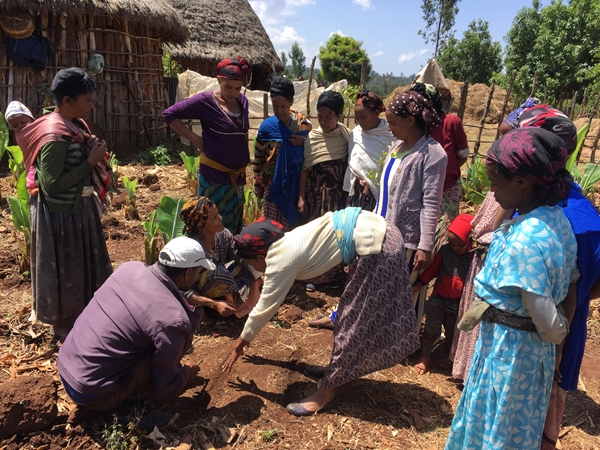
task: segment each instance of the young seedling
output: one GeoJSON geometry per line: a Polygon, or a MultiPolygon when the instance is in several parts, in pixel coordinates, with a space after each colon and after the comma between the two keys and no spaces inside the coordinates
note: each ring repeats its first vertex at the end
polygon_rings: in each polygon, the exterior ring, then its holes
{"type": "Polygon", "coordinates": [[[198,191],[198,175],[199,157],[192,156],[188,156],[185,152],[180,152],[180,156],[183,162],[186,169],[187,175],[186,177],[187,185],[193,195],[196,196],[198,191]]]}
{"type": "Polygon", "coordinates": [[[119,176],[119,162],[114,153],[115,152],[111,152],[110,155],[109,161],[109,165],[112,171],[112,185],[116,187],[119,176]]]}
{"type": "Polygon", "coordinates": [[[139,216],[136,207],[136,200],[135,193],[137,185],[137,179],[131,181],[128,176],[123,176],[123,184],[126,190],[127,195],[126,200],[126,204],[125,215],[127,219],[134,220],[139,220],[139,216]]]}
{"type": "Polygon", "coordinates": [[[151,265],[158,261],[158,254],[159,228],[157,214],[157,210],[153,210],[148,220],[143,222],[142,225],[145,230],[144,251],[144,259],[147,265],[151,265]]]}
{"type": "Polygon", "coordinates": [[[16,232],[21,234],[17,238],[21,253],[19,260],[19,264],[21,273],[30,271],[30,257],[31,235],[30,219],[28,203],[28,193],[26,185],[26,175],[23,171],[17,182],[17,196],[10,196],[8,200],[10,205],[13,223],[16,232]]]}

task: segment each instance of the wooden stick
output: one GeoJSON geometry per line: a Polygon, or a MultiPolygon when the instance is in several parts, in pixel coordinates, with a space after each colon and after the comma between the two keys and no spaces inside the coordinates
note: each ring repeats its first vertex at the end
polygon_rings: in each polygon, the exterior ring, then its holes
{"type": "Polygon", "coordinates": [[[363,90],[364,88],[365,90],[368,76],[367,70],[368,68],[368,59],[364,58],[362,62],[361,73],[360,85],[363,90]]]}
{"type": "Polygon", "coordinates": [[[506,107],[512,91],[513,85],[517,75],[517,70],[513,70],[510,83],[507,91],[505,97],[501,110],[498,120],[498,124],[495,139],[497,140],[500,136],[500,127],[504,118],[505,112],[506,107]]]}
{"type": "Polygon", "coordinates": [[[314,68],[316,60],[316,56],[314,56],[312,60],[309,78],[307,97],[307,118],[310,118],[310,101],[312,82],[313,78],[314,68]]]}
{"type": "Polygon", "coordinates": [[[538,73],[539,72],[535,71],[534,74],[533,82],[531,91],[530,96],[531,97],[533,97],[535,93],[536,86],[538,73]]]}
{"type": "Polygon", "coordinates": [[[571,119],[573,119],[576,99],[578,92],[576,89],[573,94],[572,99],[570,105],[568,109],[567,116],[571,119]]]}
{"type": "Polygon", "coordinates": [[[469,82],[467,81],[466,80],[461,88],[461,96],[457,115],[460,119],[462,121],[463,119],[466,106],[466,104],[468,93],[469,82]]]}
{"type": "Polygon", "coordinates": [[[484,127],[486,118],[489,111],[495,88],[495,81],[492,81],[485,109],[480,124],[481,128],[479,130],[477,139],[474,145],[474,151],[472,155],[472,162],[478,154],[481,141],[482,132],[484,127]]]}
{"type": "Polygon", "coordinates": [[[547,104],[547,86],[544,86],[544,94],[543,103],[546,104],[547,104]]]}
{"type": "Polygon", "coordinates": [[[587,100],[588,90],[588,88],[585,88],[584,91],[583,100],[582,98],[581,108],[578,117],[582,117],[583,116],[587,100]]]}
{"type": "Polygon", "coordinates": [[[263,119],[267,120],[269,112],[268,104],[269,98],[269,94],[265,92],[263,95],[263,119]]]}
{"type": "MultiPolygon", "coordinates": [[[[590,115],[588,123],[588,134],[591,130],[592,126],[592,122],[597,110],[599,102],[600,102],[600,93],[599,93],[590,113],[590,115]]],[[[583,153],[583,149],[584,145],[582,145],[580,151],[580,152],[577,157],[577,163],[581,162],[580,161],[581,154],[583,153]]],[[[597,143],[598,139],[599,138],[596,138],[595,143],[597,143]]]]}

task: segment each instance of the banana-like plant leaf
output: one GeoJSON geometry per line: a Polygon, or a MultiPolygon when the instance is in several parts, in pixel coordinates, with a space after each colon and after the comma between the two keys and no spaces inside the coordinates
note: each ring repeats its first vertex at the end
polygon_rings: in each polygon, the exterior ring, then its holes
{"type": "Polygon", "coordinates": [[[0,111],[0,161],[8,146],[9,140],[9,130],[3,114],[0,111]]]}
{"type": "Polygon", "coordinates": [[[588,132],[589,128],[589,124],[585,124],[577,133],[577,142],[575,150],[569,158],[566,165],[566,169],[573,175],[573,168],[577,166],[576,162],[581,148],[584,142],[588,132]]]}
{"type": "Polygon", "coordinates": [[[184,222],[180,219],[180,213],[182,208],[185,203],[185,199],[174,199],[164,195],[159,205],[157,214],[158,220],[158,225],[163,237],[165,244],[172,239],[183,235],[184,222]]]}
{"type": "Polygon", "coordinates": [[[585,167],[583,177],[581,183],[582,192],[586,195],[595,191],[595,187],[600,180],[600,172],[599,163],[588,163],[585,167]]]}
{"type": "Polygon", "coordinates": [[[17,230],[23,233],[27,233],[30,227],[29,216],[26,206],[24,206],[21,200],[15,196],[10,196],[8,200],[12,215],[13,224],[17,230]]]}

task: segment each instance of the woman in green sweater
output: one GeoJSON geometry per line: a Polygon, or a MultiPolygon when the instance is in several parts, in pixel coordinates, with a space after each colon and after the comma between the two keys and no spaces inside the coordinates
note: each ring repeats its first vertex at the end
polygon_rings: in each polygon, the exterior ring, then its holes
{"type": "MultiPolygon", "coordinates": [[[[100,164],[106,157],[106,143],[92,136],[85,121],[93,108],[95,86],[90,76],[82,68],[61,69],[54,78],[51,89],[56,101],[56,109],[24,128],[17,136],[18,143],[23,151],[26,169],[33,167],[37,193],[30,196],[31,230],[31,266],[33,297],[33,307],[37,320],[53,325],[55,335],[59,338],[64,338],[72,327],[76,319],[97,290],[113,272],[105,241],[95,190],[101,196],[105,194],[110,175],[100,164]]],[[[29,187],[31,193],[36,191],[31,179],[29,187]]]]}

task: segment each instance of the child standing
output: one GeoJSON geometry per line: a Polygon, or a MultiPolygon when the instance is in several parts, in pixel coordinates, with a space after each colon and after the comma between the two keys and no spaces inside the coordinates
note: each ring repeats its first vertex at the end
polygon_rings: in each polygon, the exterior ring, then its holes
{"type": "Polygon", "coordinates": [[[431,353],[436,342],[441,335],[441,330],[443,325],[445,334],[440,367],[449,366],[448,357],[453,339],[456,322],[458,307],[460,302],[464,281],[467,275],[471,262],[472,256],[469,252],[470,245],[471,223],[473,216],[461,213],[452,223],[448,229],[447,237],[448,243],[442,246],[434,258],[432,264],[417,280],[413,286],[413,293],[425,287],[434,277],[436,280],[433,291],[427,302],[425,328],[421,338],[421,360],[414,368],[420,374],[426,374],[431,361],[431,353]]]}

